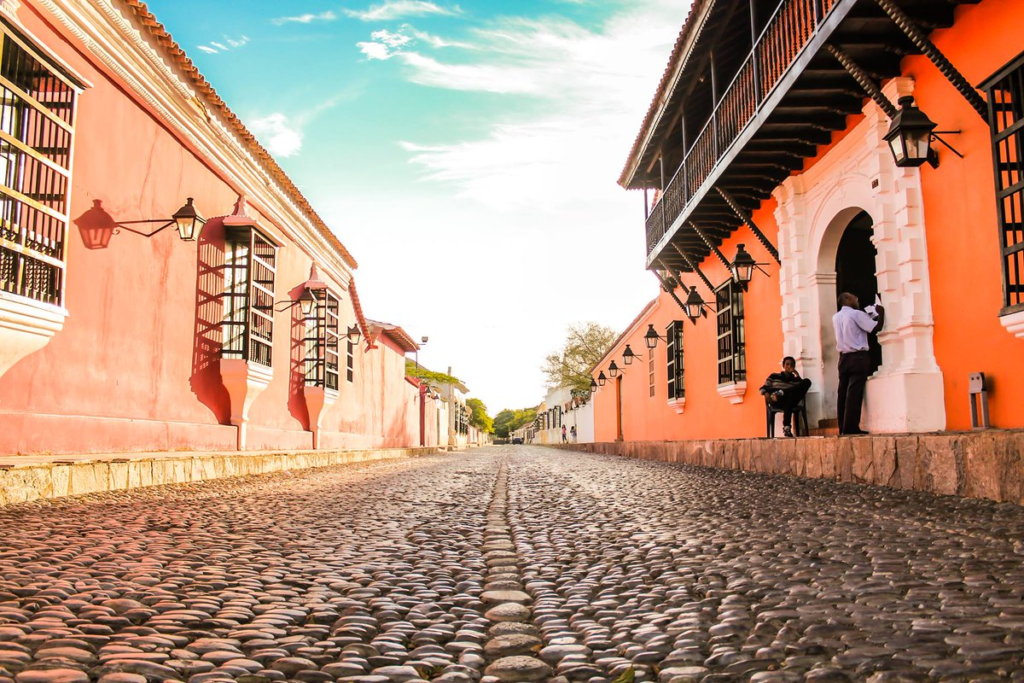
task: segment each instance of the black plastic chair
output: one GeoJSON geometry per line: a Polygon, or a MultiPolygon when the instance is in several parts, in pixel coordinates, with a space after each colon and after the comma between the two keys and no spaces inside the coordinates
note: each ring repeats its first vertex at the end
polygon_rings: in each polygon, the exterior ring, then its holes
{"type": "MultiPolygon", "coordinates": [[[[809,425],[806,406],[806,396],[793,409],[793,429],[796,436],[809,436],[809,425]],[[801,420],[802,418],[803,430],[801,435],[801,420]]],[[[764,396],[766,407],[766,418],[767,438],[775,438],[775,415],[784,412],[783,408],[773,403],[769,399],[769,394],[764,396]]]]}

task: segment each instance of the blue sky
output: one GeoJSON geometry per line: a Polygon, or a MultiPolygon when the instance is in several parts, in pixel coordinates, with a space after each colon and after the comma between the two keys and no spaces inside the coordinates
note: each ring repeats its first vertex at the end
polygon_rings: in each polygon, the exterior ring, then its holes
{"type": "Polygon", "coordinates": [[[656,293],[656,279],[644,270],[643,199],[615,184],[690,4],[688,0],[548,0],[487,1],[367,0],[360,2],[237,0],[152,0],[149,6],[234,111],[271,152],[360,263],[356,277],[367,316],[404,326],[415,338],[430,335],[419,361],[436,370],[451,368],[492,411],[537,404],[545,393],[540,367],[546,354],[560,347],[568,323],[590,320],[621,330],[656,293]]]}

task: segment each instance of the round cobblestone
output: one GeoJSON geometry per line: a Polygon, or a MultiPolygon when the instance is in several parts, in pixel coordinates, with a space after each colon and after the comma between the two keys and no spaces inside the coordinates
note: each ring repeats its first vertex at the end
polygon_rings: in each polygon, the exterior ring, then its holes
{"type": "Polygon", "coordinates": [[[1024,511],[1016,506],[791,477],[774,477],[518,446],[412,459],[135,490],[0,508],[0,683],[142,683],[162,680],[327,683],[336,679],[365,683],[472,683],[545,680],[606,683],[632,669],[638,683],[700,681],[1024,681],[1024,511]],[[520,671],[491,666],[521,656],[517,646],[543,652],[520,671]],[[518,591],[514,603],[493,596],[518,591]],[[495,495],[502,463],[504,488],[495,495]]]}

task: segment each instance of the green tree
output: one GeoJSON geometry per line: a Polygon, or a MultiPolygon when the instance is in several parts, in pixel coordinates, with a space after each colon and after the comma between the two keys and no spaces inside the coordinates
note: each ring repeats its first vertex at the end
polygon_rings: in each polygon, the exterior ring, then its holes
{"type": "Polygon", "coordinates": [[[616,331],[593,322],[572,324],[568,327],[566,339],[561,350],[548,355],[542,368],[546,376],[549,387],[570,387],[575,396],[589,396],[591,378],[590,371],[607,352],[617,337],[616,331]]]}
{"type": "Polygon", "coordinates": [[[499,412],[493,419],[493,427],[495,436],[499,438],[508,438],[510,433],[523,426],[534,421],[537,415],[537,407],[532,408],[516,409],[505,409],[499,412]]]}
{"type": "Polygon", "coordinates": [[[431,371],[421,365],[417,366],[412,360],[406,360],[405,367],[405,372],[406,376],[424,380],[427,384],[435,388],[445,384],[460,385],[463,383],[458,378],[444,373],[431,371]]]}
{"type": "Polygon", "coordinates": [[[486,406],[480,399],[474,398],[470,398],[466,400],[466,405],[471,409],[470,424],[487,433],[493,433],[494,429],[492,418],[488,415],[486,406]]]}

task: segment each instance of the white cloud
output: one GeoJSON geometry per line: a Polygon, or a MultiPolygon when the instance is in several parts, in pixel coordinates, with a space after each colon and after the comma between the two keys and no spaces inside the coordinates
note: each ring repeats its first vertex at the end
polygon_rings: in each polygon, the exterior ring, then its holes
{"type": "MultiPolygon", "coordinates": [[[[414,62],[431,59],[407,50],[418,41],[422,41],[435,48],[454,47],[469,49],[476,49],[472,44],[445,40],[441,37],[420,31],[407,24],[393,32],[386,30],[379,30],[371,33],[371,40],[355,44],[368,60],[386,60],[402,53],[403,59],[414,62]]],[[[445,71],[444,65],[437,65],[434,70],[445,71]]]]}
{"type": "Polygon", "coordinates": [[[386,60],[391,58],[394,54],[388,46],[382,43],[374,42],[360,42],[356,45],[362,53],[370,60],[386,60]]]}
{"type": "Polygon", "coordinates": [[[378,30],[371,34],[372,39],[382,43],[393,49],[399,48],[409,43],[412,39],[408,36],[400,32],[394,33],[387,30],[378,30]]]}
{"type": "Polygon", "coordinates": [[[426,43],[432,47],[439,49],[451,47],[466,49],[475,49],[475,46],[469,43],[457,41],[453,41],[425,32],[418,30],[407,24],[402,27],[402,31],[406,31],[414,38],[419,41],[426,43]]]}
{"type": "Polygon", "coordinates": [[[387,30],[378,30],[371,34],[372,41],[357,43],[357,47],[370,59],[385,60],[391,58],[406,45],[412,41],[411,37],[400,32],[391,32],[387,30]]]}
{"type": "Polygon", "coordinates": [[[298,154],[301,150],[304,138],[303,129],[320,116],[342,102],[358,97],[361,91],[361,85],[354,85],[294,115],[288,115],[278,112],[252,119],[248,124],[251,131],[273,156],[288,157],[298,154]]]}
{"type": "Polygon", "coordinates": [[[672,0],[654,0],[615,16],[598,30],[588,30],[565,19],[528,20],[508,19],[472,34],[478,58],[470,63],[450,63],[409,49],[397,54],[408,69],[407,79],[424,86],[525,96],[542,103],[543,114],[517,115],[510,100],[509,113],[494,121],[489,134],[483,138],[443,144],[401,143],[411,154],[411,162],[425,169],[424,179],[454,183],[461,194],[493,207],[507,209],[525,205],[555,207],[569,206],[620,191],[614,184],[655,89],[688,8],[672,0]]]}
{"type": "Polygon", "coordinates": [[[568,322],[593,320],[621,330],[658,291],[654,277],[644,271],[643,202],[640,192],[624,192],[615,183],[660,78],[690,3],[677,0],[635,0],[604,25],[591,31],[566,21],[505,20],[458,40],[471,41],[473,48],[449,56],[427,51],[429,42],[406,30],[417,41],[406,44],[393,60],[407,79],[431,87],[506,93],[489,98],[471,98],[489,107],[461,112],[488,126],[483,134],[466,137],[455,120],[445,137],[422,139],[405,134],[403,146],[421,177],[418,184],[393,183],[376,191],[341,193],[326,188],[316,205],[362,265],[357,276],[363,306],[369,315],[399,323],[415,338],[429,334],[431,341],[418,355],[421,363],[436,370],[451,368],[494,412],[536,404],[545,396],[539,368],[546,354],[560,347],[568,322]],[[458,290],[460,314],[452,315],[451,299],[437,293],[458,290]],[[381,233],[403,249],[382,248],[381,233]],[[419,273],[410,289],[410,278],[395,278],[394,273],[419,273]],[[490,106],[496,99],[506,107],[496,114],[490,106]],[[444,262],[452,267],[424,269],[424,265],[444,262]]]}
{"type": "Polygon", "coordinates": [[[250,129],[273,156],[288,157],[298,153],[302,146],[303,136],[301,131],[282,113],[274,113],[267,116],[252,120],[249,124],[250,129]]]}
{"type": "Polygon", "coordinates": [[[440,15],[454,15],[462,12],[456,5],[449,9],[425,0],[386,0],[363,11],[351,10],[344,10],[348,16],[364,21],[386,21],[411,16],[440,15]]]}
{"type": "Polygon", "coordinates": [[[204,45],[197,46],[200,51],[209,54],[216,54],[228,51],[232,49],[239,48],[243,46],[249,42],[249,38],[244,35],[237,38],[232,38],[225,35],[222,42],[212,41],[204,45]]]}
{"type": "Polygon", "coordinates": [[[289,23],[309,24],[314,22],[325,21],[333,21],[337,19],[337,15],[332,11],[328,10],[318,14],[309,13],[293,16],[288,16],[272,19],[271,23],[275,25],[283,25],[289,23]]]}

